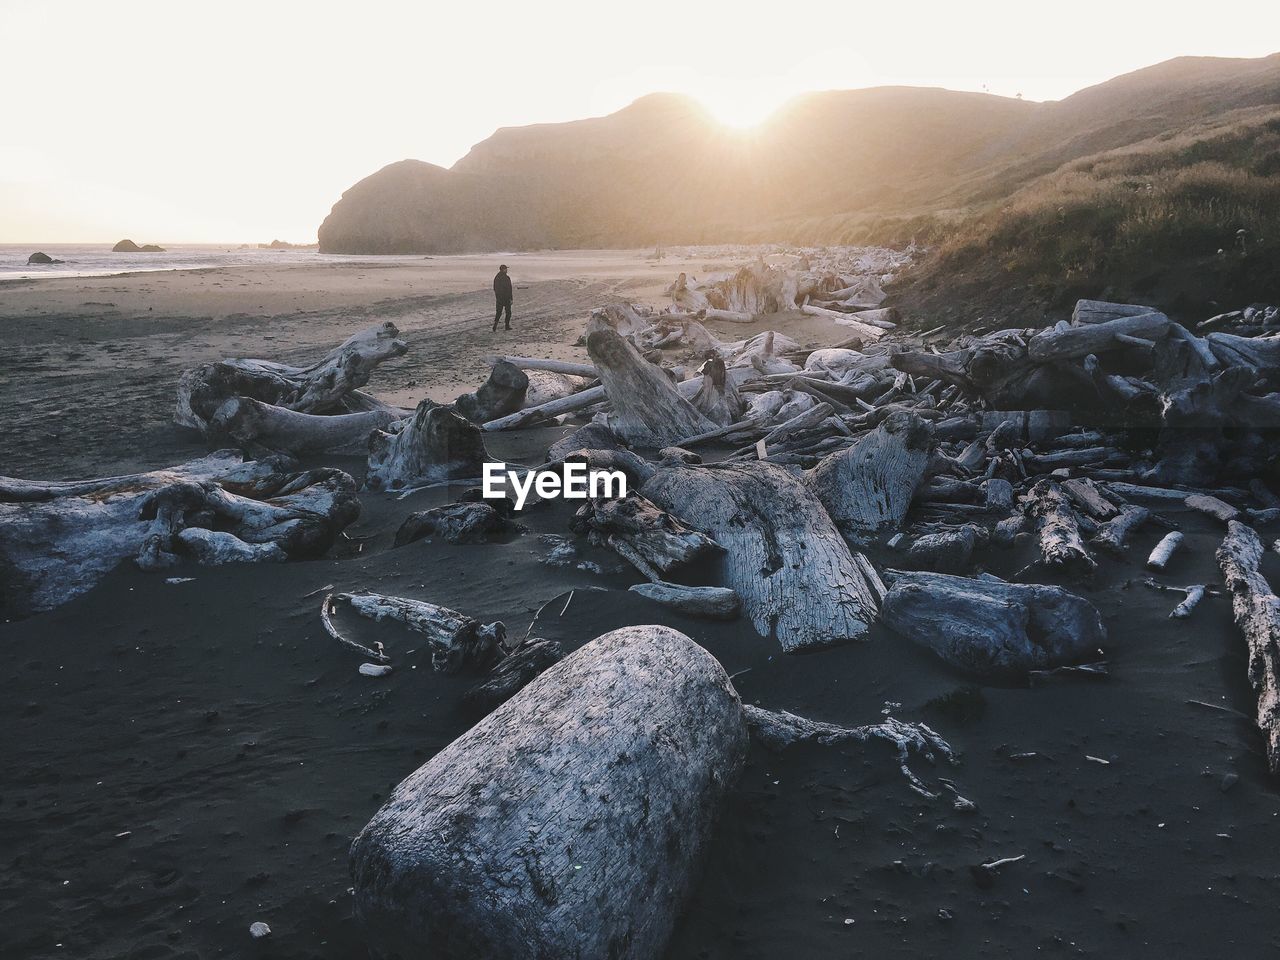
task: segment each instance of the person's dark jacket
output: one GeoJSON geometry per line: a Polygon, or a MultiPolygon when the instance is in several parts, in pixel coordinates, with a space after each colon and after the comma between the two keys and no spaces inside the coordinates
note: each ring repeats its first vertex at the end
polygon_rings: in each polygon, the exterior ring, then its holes
{"type": "Polygon", "coordinates": [[[513,302],[513,292],[512,283],[509,274],[500,272],[495,275],[493,282],[493,289],[498,303],[509,303],[513,302]]]}

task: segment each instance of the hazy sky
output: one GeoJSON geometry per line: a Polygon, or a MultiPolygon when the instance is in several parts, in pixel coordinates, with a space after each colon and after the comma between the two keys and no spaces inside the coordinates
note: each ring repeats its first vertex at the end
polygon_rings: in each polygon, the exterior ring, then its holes
{"type": "Polygon", "coordinates": [[[0,242],[179,241],[314,241],[315,229],[344,189],[385,164],[408,156],[448,166],[498,127],[606,114],[655,89],[688,92],[732,123],[756,121],[797,91],[891,84],[931,85],[1051,100],[1124,72],[1179,55],[1259,56],[1280,50],[1280,2],[1147,3],[1083,0],[1067,3],[796,0],[770,5],[657,0],[630,3],[475,0],[333,3],[289,0],[132,2],[0,0],[0,242]]]}

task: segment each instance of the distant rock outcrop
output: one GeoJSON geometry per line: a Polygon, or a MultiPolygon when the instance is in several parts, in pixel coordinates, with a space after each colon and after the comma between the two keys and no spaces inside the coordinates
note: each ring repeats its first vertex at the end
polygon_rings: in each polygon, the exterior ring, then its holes
{"type": "Polygon", "coordinates": [[[38,251],[31,254],[27,261],[28,265],[34,265],[59,264],[64,262],[64,261],[53,258],[43,252],[38,251]]]}
{"type": "Polygon", "coordinates": [[[140,246],[130,239],[122,239],[112,248],[112,252],[137,253],[154,253],[165,252],[164,248],[154,244],[148,244],[140,246]]]}
{"type": "Polygon", "coordinates": [[[797,98],[750,136],[723,127],[690,98],[671,94],[652,94],[611,115],[572,122],[500,129],[448,169],[411,159],[393,163],[347,189],[319,229],[320,252],[354,254],[422,254],[546,248],[635,247],[683,243],[837,240],[848,217],[894,219],[991,203],[1072,160],[1133,144],[1239,109],[1280,103],[1279,54],[1259,59],[1180,58],[1108,81],[1057,102],[1038,103],[977,93],[898,87],[816,93],[797,98]]]}

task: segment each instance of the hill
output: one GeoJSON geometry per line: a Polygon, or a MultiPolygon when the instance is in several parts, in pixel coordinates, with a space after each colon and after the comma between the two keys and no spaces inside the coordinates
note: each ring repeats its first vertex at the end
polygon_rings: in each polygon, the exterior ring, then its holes
{"type": "MultiPolygon", "coordinates": [[[[1260,59],[1179,58],[1107,81],[1057,102],[1040,103],[943,89],[891,87],[809,94],[790,103],[757,131],[726,130],[688,97],[654,94],[608,116],[566,123],[500,129],[448,169],[412,160],[391,164],[347,190],[319,229],[322,253],[432,253],[742,241],[825,242],[904,239],[938,240],[953,251],[980,248],[985,235],[1015,240],[1021,228],[996,222],[1015,212],[1024,227],[1068,193],[1074,204],[1111,204],[1133,164],[1161,180],[1160,195],[1168,199],[1205,187],[1203,168],[1174,188],[1163,180],[1186,167],[1209,161],[1266,181],[1276,175],[1246,161],[1267,142],[1266,108],[1280,108],[1280,54],[1260,59]],[[1243,132],[1225,150],[1243,161],[1199,160],[1206,147],[1187,146],[1221,136],[1237,123],[1243,132]],[[1083,189],[1088,180],[1109,186],[1083,189]]],[[[1235,234],[1225,220],[1208,231],[1213,252],[1235,234]]]]}

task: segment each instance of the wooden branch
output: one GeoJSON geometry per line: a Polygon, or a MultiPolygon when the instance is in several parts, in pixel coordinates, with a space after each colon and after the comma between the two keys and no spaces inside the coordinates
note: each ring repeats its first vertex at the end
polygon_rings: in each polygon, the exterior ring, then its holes
{"type": "Polygon", "coordinates": [[[437,672],[451,674],[466,670],[485,670],[504,655],[502,645],[506,632],[504,624],[500,622],[485,624],[448,608],[423,601],[377,594],[342,594],[333,595],[334,602],[344,602],[361,615],[376,621],[393,620],[426,637],[431,654],[432,667],[437,672]]]}

